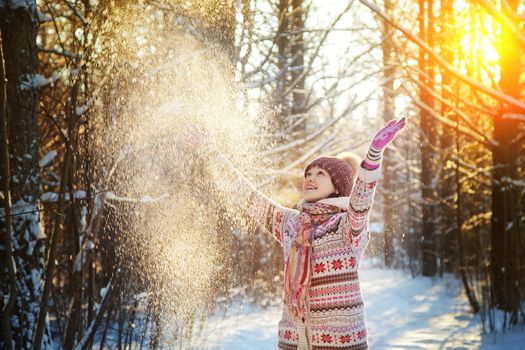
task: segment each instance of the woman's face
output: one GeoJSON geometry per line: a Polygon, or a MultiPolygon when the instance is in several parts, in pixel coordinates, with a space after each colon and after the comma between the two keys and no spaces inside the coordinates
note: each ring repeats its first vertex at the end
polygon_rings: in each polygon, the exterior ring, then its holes
{"type": "Polygon", "coordinates": [[[327,171],[321,168],[317,167],[313,167],[308,170],[303,180],[302,186],[303,192],[303,197],[306,201],[310,202],[314,202],[328,197],[332,194],[336,192],[335,188],[327,171]]]}

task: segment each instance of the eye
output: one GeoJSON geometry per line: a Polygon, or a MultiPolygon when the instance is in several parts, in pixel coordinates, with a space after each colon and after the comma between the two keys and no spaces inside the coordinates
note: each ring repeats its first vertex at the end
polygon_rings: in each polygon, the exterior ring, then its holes
{"type": "Polygon", "coordinates": [[[325,173],[322,171],[318,171],[317,175],[323,175],[324,177],[325,173]]]}

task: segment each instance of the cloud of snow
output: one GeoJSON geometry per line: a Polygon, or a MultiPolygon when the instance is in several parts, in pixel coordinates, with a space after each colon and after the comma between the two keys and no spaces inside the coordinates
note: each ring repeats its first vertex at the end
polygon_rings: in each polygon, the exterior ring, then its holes
{"type": "Polygon", "coordinates": [[[96,160],[111,178],[107,185],[106,201],[117,214],[114,225],[127,279],[135,278],[148,287],[140,291],[158,300],[165,323],[179,329],[183,338],[191,334],[195,320],[212,307],[219,292],[231,283],[228,262],[234,252],[236,235],[232,234],[233,217],[239,216],[239,207],[245,199],[236,197],[236,186],[219,169],[219,156],[225,156],[250,178],[262,166],[258,156],[266,122],[264,116],[248,115],[243,102],[243,92],[236,82],[231,60],[216,47],[200,42],[187,33],[175,28],[167,28],[161,17],[149,17],[142,8],[137,14],[139,21],[131,13],[114,17],[125,22],[111,28],[111,37],[119,38],[118,51],[105,59],[111,62],[107,75],[111,77],[109,91],[91,105],[93,114],[105,117],[96,135],[98,142],[96,160]],[[195,143],[187,141],[197,131],[195,143]],[[110,107],[100,101],[105,99],[111,101],[110,107]]]}

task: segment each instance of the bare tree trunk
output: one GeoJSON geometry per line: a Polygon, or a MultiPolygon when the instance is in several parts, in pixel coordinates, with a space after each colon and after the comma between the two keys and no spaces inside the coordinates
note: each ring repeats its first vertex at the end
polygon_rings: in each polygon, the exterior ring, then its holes
{"type": "Polygon", "coordinates": [[[39,350],[41,345],[40,339],[42,339],[46,321],[47,313],[47,308],[52,288],[56,257],[58,253],[58,244],[60,236],[62,232],[63,218],[65,214],[65,195],[68,190],[70,170],[72,166],[78,132],[78,120],[79,118],[75,112],[76,100],[78,95],[79,81],[76,81],[70,93],[70,97],[66,108],[66,112],[68,116],[68,130],[67,135],[69,136],[65,146],[66,151],[61,171],[60,187],[53,231],[50,245],[48,250],[45,274],[45,282],[40,303],[40,308],[35,333],[35,343],[33,347],[34,350],[39,350]]]}
{"type": "Polygon", "coordinates": [[[305,82],[306,76],[304,73],[305,68],[304,65],[304,49],[303,31],[304,27],[303,8],[303,0],[292,0],[292,31],[297,34],[292,35],[292,42],[291,55],[292,59],[291,68],[292,66],[291,80],[294,88],[293,95],[292,114],[304,113],[306,110],[305,82]]]}
{"type": "MultiPolygon", "coordinates": [[[[422,180],[423,213],[422,256],[422,274],[425,276],[434,276],[437,272],[437,251],[435,221],[435,185],[433,181],[435,177],[434,164],[437,155],[433,149],[435,142],[435,132],[431,115],[426,110],[421,110],[420,114],[421,122],[421,130],[423,134],[421,162],[422,168],[421,176],[422,180]]],[[[420,37],[428,42],[432,48],[431,38],[432,26],[432,0],[419,0],[419,32],[420,37]]],[[[420,69],[432,78],[432,63],[429,56],[422,50],[420,49],[419,62],[420,69]]],[[[433,106],[433,99],[426,89],[421,88],[420,93],[420,101],[429,106],[433,106]]],[[[422,84],[427,85],[431,84],[431,80],[421,76],[422,84]]]]}
{"type": "Polygon", "coordinates": [[[456,117],[456,158],[456,170],[455,177],[457,192],[456,215],[456,222],[458,223],[456,229],[456,234],[458,249],[457,249],[459,265],[458,268],[460,277],[462,281],[465,292],[474,313],[478,313],[480,310],[480,305],[474,292],[470,284],[467,271],[468,267],[465,261],[465,254],[462,228],[461,224],[462,220],[462,198],[460,177],[459,166],[460,168],[459,156],[461,153],[461,148],[459,136],[459,117],[456,117]]]}
{"type": "MultiPolygon", "coordinates": [[[[11,2],[0,2],[0,27],[2,38],[2,46],[5,63],[5,76],[7,80],[7,138],[9,145],[12,206],[12,238],[13,255],[17,273],[17,300],[10,319],[11,325],[11,335],[16,349],[29,349],[34,345],[33,335],[40,297],[42,292],[41,279],[44,269],[44,251],[45,237],[40,231],[39,205],[41,190],[39,162],[39,144],[40,134],[38,121],[40,97],[40,87],[45,84],[45,80],[37,74],[38,62],[36,40],[39,23],[35,1],[11,2]]],[[[9,291],[9,287],[2,282],[2,291],[9,291]]],[[[49,346],[50,338],[45,336],[44,345],[49,346]]],[[[1,227],[6,227],[2,221],[1,227]]]]}
{"type": "Polygon", "coordinates": [[[290,40],[288,32],[289,26],[289,12],[290,0],[279,0],[278,9],[278,20],[279,22],[277,34],[275,41],[277,45],[277,67],[279,76],[274,99],[279,112],[277,116],[276,124],[279,130],[284,130],[286,127],[284,119],[291,111],[284,95],[288,85],[288,67],[289,45],[290,40]]]}
{"type": "Polygon", "coordinates": [[[307,92],[305,89],[305,84],[308,73],[305,64],[305,52],[306,48],[304,40],[304,25],[305,21],[304,0],[279,0],[277,8],[278,26],[277,34],[275,38],[275,44],[277,47],[277,66],[278,74],[276,87],[273,93],[277,112],[275,115],[275,133],[278,142],[286,143],[290,141],[289,135],[294,131],[300,132],[305,130],[307,122],[304,117],[300,123],[295,124],[292,128],[291,116],[300,115],[307,112],[307,92]]]}
{"type": "MultiPolygon", "coordinates": [[[[84,254],[89,254],[90,250],[87,252],[81,252],[81,236],[77,224],[78,216],[75,212],[77,205],[73,201],[67,211],[68,219],[65,232],[69,232],[69,240],[73,250],[71,256],[76,257],[80,253],[81,262],[76,266],[76,259],[71,259],[71,269],[70,273],[72,296],[70,312],[68,315],[66,330],[64,338],[64,349],[72,349],[75,341],[75,335],[77,339],[82,338],[83,320],[84,319],[82,311],[83,299],[83,288],[86,283],[83,279],[83,275],[84,267],[82,262],[84,258],[84,254]]],[[[74,198],[73,187],[74,172],[72,167],[69,168],[68,185],[70,198],[74,198]]],[[[88,310],[88,320],[84,323],[89,325],[92,320],[91,310],[88,310]]],[[[75,118],[77,116],[69,116],[75,118]]]]}
{"type": "MultiPolygon", "coordinates": [[[[442,221],[440,236],[440,276],[445,272],[453,272],[456,266],[456,253],[457,240],[454,239],[453,231],[460,223],[455,219],[454,210],[455,203],[454,198],[460,195],[460,188],[455,186],[454,179],[451,173],[454,170],[444,167],[452,157],[454,145],[454,137],[459,137],[459,135],[454,133],[450,127],[443,125],[443,131],[440,136],[441,148],[440,147],[442,163],[444,168],[440,173],[439,185],[441,202],[439,215],[442,221]]],[[[452,0],[441,0],[440,12],[441,32],[447,33],[449,26],[453,28],[455,22],[452,4],[452,0]]],[[[440,42],[441,50],[443,58],[448,62],[453,62],[454,54],[447,42],[448,35],[444,34],[440,42]]],[[[451,85],[452,77],[448,71],[441,69],[442,84],[447,87],[451,85]]],[[[452,114],[451,108],[444,103],[441,106],[441,115],[446,117],[452,114]]],[[[453,101],[454,96],[445,89],[441,89],[441,94],[446,101],[453,101]]],[[[456,166],[456,172],[459,170],[456,166]]]]}
{"type": "MultiPolygon", "coordinates": [[[[399,228],[399,217],[395,194],[395,163],[393,159],[393,152],[388,148],[386,149],[383,164],[383,190],[384,195],[383,199],[384,245],[384,260],[385,266],[390,267],[394,265],[394,239],[395,233],[399,228]]],[[[386,123],[394,117],[395,109],[393,89],[395,70],[393,62],[393,56],[395,53],[392,42],[392,36],[394,31],[389,22],[382,21],[383,28],[382,33],[383,73],[384,81],[382,86],[383,92],[383,118],[386,123]]],[[[389,0],[384,0],[384,10],[387,15],[391,14],[393,10],[393,3],[389,0]]]]}
{"type": "MultiPolygon", "coordinates": [[[[511,180],[516,177],[516,162],[519,150],[519,130],[517,121],[505,118],[505,113],[524,113],[513,106],[502,102],[498,114],[494,119],[494,138],[497,143],[493,148],[493,172],[492,201],[491,236],[492,251],[491,252],[493,293],[492,291],[493,305],[507,311],[511,311],[511,323],[516,323],[520,306],[519,279],[516,263],[518,259],[517,253],[519,233],[517,229],[517,214],[515,210],[519,205],[519,200],[514,186],[511,180]]],[[[522,73],[520,68],[521,46],[515,34],[506,26],[502,24],[499,47],[500,67],[501,75],[500,86],[505,93],[518,99],[520,98],[520,77],[522,73]]],[[[517,10],[519,0],[507,1],[513,11],[517,10]]]]}
{"type": "Polygon", "coordinates": [[[1,230],[2,240],[1,239],[2,249],[6,251],[3,259],[2,273],[6,268],[9,281],[5,281],[2,287],[2,295],[8,295],[7,300],[0,300],[1,318],[1,323],[2,327],[1,332],[3,341],[0,344],[4,347],[9,350],[13,349],[11,329],[11,316],[17,295],[16,276],[11,240],[12,240],[12,230],[10,182],[10,167],[7,122],[7,105],[5,70],[3,55],[1,35],[0,36],[0,127],[1,145],[0,143],[2,162],[2,174],[3,212],[2,212],[4,223],[5,232],[1,230]]]}

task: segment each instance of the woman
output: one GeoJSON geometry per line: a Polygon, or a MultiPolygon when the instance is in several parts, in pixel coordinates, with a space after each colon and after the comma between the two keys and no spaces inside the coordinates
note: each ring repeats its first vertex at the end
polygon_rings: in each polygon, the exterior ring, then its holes
{"type": "MultiPolygon", "coordinates": [[[[356,156],[350,158],[350,162],[340,157],[320,157],[310,162],[305,169],[302,187],[303,199],[296,210],[280,206],[254,188],[244,176],[235,170],[239,188],[244,191],[243,198],[248,198],[248,210],[256,221],[282,245],[284,256],[284,306],[278,332],[278,348],[285,350],[293,349],[308,350],[335,349],[359,350],[368,348],[364,309],[358,275],[359,262],[369,239],[368,216],[381,170],[380,166],[383,150],[406,124],[406,118],[392,120],[383,127],[374,138],[363,162],[355,161],[356,156]]],[[[234,169],[224,157],[229,169],[234,169]]]]}

